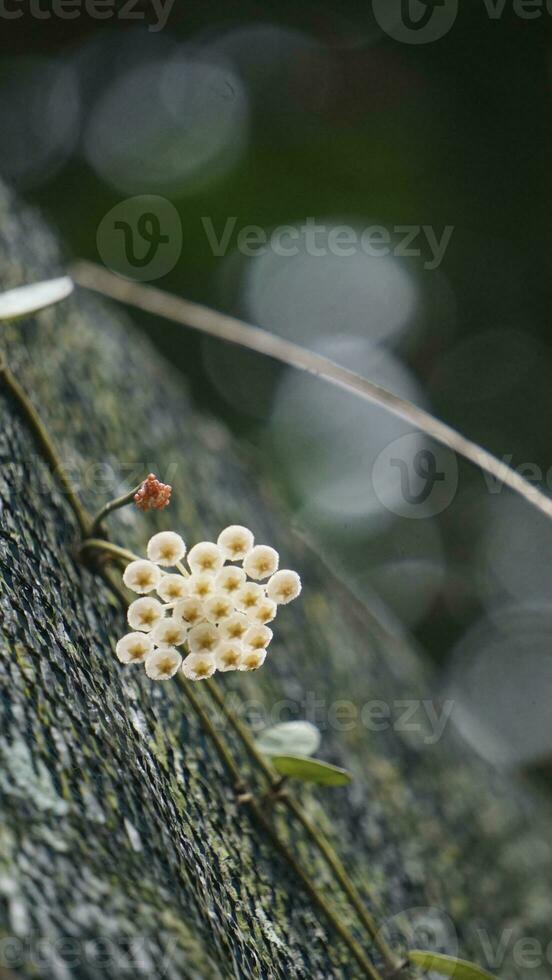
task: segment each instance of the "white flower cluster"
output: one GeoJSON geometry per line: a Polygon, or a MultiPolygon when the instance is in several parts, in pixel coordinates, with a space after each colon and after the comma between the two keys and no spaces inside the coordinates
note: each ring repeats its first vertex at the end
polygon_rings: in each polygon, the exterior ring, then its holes
{"type": "Polygon", "coordinates": [[[169,680],[180,668],[188,679],[199,680],[210,677],[217,671],[256,670],[264,663],[273,633],[267,624],[274,620],[279,605],[287,604],[301,593],[301,582],[298,574],[290,570],[278,570],[279,555],[272,547],[255,544],[252,532],[245,527],[234,525],[223,529],[216,542],[199,542],[189,551],[185,568],[186,544],[175,532],[161,532],[151,537],[147,549],[147,559],[132,561],[125,570],[123,580],[128,588],[141,596],[129,606],[127,617],[132,630],[117,643],[116,654],[124,664],[144,663],[147,675],[153,680],[169,680]]]}

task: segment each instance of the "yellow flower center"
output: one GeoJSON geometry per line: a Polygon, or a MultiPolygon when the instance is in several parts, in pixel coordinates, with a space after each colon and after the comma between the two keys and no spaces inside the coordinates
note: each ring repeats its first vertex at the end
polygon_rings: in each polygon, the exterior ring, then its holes
{"type": "Polygon", "coordinates": [[[223,660],[226,666],[232,666],[236,665],[239,659],[239,655],[235,651],[231,651],[224,655],[223,660]]]}
{"type": "Polygon", "coordinates": [[[165,634],[166,641],[170,644],[176,644],[180,637],[180,631],[175,628],[173,629],[168,629],[165,634]]]}

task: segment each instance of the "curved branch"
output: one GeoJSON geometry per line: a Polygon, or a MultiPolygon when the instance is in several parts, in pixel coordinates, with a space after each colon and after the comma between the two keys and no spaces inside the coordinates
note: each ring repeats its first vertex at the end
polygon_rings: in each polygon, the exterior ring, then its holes
{"type": "Polygon", "coordinates": [[[157,289],[126,280],[92,263],[81,261],[72,266],[71,273],[76,283],[111,298],[225,341],[270,357],[286,365],[305,371],[369,402],[380,406],[407,422],[500,481],[522,497],[548,517],[552,517],[552,499],[490,453],[426,411],[324,356],[308,350],[299,345],[257,327],[251,326],[238,319],[157,289]]]}

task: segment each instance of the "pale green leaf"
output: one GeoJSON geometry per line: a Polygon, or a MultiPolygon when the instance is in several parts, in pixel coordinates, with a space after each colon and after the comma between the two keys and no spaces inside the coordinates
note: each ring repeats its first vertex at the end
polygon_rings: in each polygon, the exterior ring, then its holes
{"type": "Polygon", "coordinates": [[[418,950],[409,951],[408,956],[411,961],[426,971],[436,972],[444,976],[453,977],[457,980],[497,980],[494,976],[484,969],[472,963],[446,955],[418,950]]]}
{"type": "Polygon", "coordinates": [[[59,278],[35,283],[7,291],[0,295],[0,320],[9,320],[22,318],[33,314],[49,306],[56,304],[70,295],[74,288],[72,280],[68,277],[59,278]]]}
{"type": "Polygon", "coordinates": [[[311,756],[319,747],[321,738],[319,730],[312,724],[306,721],[294,721],[276,725],[263,731],[256,740],[256,745],[259,751],[268,756],[282,755],[311,756]]]}
{"type": "Polygon", "coordinates": [[[352,778],[351,774],[345,770],[322,761],[306,757],[291,755],[280,755],[271,757],[272,765],[280,775],[297,779],[301,781],[315,783],[328,786],[340,786],[348,784],[352,778]]]}

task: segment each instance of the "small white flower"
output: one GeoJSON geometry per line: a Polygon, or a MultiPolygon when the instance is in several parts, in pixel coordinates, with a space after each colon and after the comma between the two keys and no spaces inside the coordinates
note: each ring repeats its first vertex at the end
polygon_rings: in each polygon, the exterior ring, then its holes
{"type": "Polygon", "coordinates": [[[216,663],[218,671],[225,672],[238,669],[240,663],[243,655],[243,647],[241,643],[229,640],[231,641],[224,641],[218,646],[216,656],[216,663]]]}
{"type": "Polygon", "coordinates": [[[188,593],[188,579],[180,574],[163,574],[157,589],[158,594],[165,602],[172,602],[185,597],[188,593]]]}
{"type": "Polygon", "coordinates": [[[212,676],[216,671],[255,670],[263,665],[274,633],[266,624],[275,619],[279,604],[287,604],[301,593],[300,575],[291,570],[278,570],[279,557],[275,549],[264,545],[255,546],[252,532],[243,526],[233,525],[221,531],[217,544],[207,541],[199,542],[189,551],[188,560],[191,574],[180,564],[186,553],[186,546],[182,538],[174,532],[161,532],[151,538],[147,548],[148,560],[137,559],[130,563],[124,573],[124,583],[141,596],[129,606],[127,617],[132,631],[117,643],[116,654],[123,663],[144,662],[147,675],[154,680],[165,680],[173,676],[182,664],[183,675],[195,681],[212,676]],[[162,572],[158,566],[177,566],[179,574],[162,572]],[[184,646],[188,653],[183,662],[177,647],[184,646]],[[243,568],[231,563],[224,567],[224,560],[243,563],[243,568]],[[146,593],[158,592],[159,600],[146,593]]]}
{"type": "Polygon", "coordinates": [[[162,604],[157,600],[148,596],[136,600],[130,604],[127,613],[128,622],[132,629],[146,632],[150,632],[163,617],[165,610],[162,604]]]}
{"type": "Polygon", "coordinates": [[[232,525],[222,530],[218,537],[217,543],[227,561],[241,561],[253,547],[254,541],[254,537],[252,533],[248,528],[238,525],[232,525]]]}
{"type": "Polygon", "coordinates": [[[264,590],[259,584],[248,582],[239,589],[235,596],[235,604],[238,609],[248,614],[257,607],[258,607],[265,598],[265,594],[264,590]]]}
{"type": "Polygon", "coordinates": [[[244,646],[248,649],[259,650],[267,647],[271,641],[273,636],[272,630],[268,627],[263,625],[258,625],[250,628],[244,635],[244,646]]]}
{"type": "Polygon", "coordinates": [[[185,622],[191,626],[195,626],[205,618],[202,600],[196,597],[188,597],[178,602],[174,608],[172,617],[176,620],[185,622]]]}
{"type": "Polygon", "coordinates": [[[176,649],[170,646],[163,646],[153,651],[145,660],[145,670],[148,677],[153,680],[166,681],[173,677],[178,670],[182,662],[182,658],[176,649]]]}
{"type": "Polygon", "coordinates": [[[298,597],[301,592],[301,580],[299,576],[295,571],[289,570],[280,570],[273,575],[266,586],[267,596],[278,604],[286,604],[298,597]]]}
{"type": "Polygon", "coordinates": [[[186,551],[186,546],[182,538],[174,532],[170,531],[156,533],[148,542],[147,551],[148,558],[153,562],[164,567],[173,566],[184,558],[186,551]]]}
{"type": "Polygon", "coordinates": [[[277,571],[279,562],[279,556],[277,551],[269,546],[261,545],[257,545],[246,556],[243,563],[243,568],[249,577],[258,580],[266,579],[277,571]]]}
{"type": "Polygon", "coordinates": [[[277,605],[271,598],[263,598],[260,603],[248,612],[248,618],[253,622],[260,624],[265,624],[274,620],[277,613],[277,605]]]}
{"type": "Polygon", "coordinates": [[[150,636],[140,632],[128,633],[116,644],[116,654],[118,658],[122,663],[127,664],[142,662],[153,649],[153,643],[150,636]]]}
{"type": "Polygon", "coordinates": [[[238,670],[243,671],[250,671],[259,669],[264,663],[266,659],[267,653],[266,649],[262,649],[256,650],[249,650],[244,653],[239,663],[238,670]]]}
{"type": "Polygon", "coordinates": [[[195,681],[206,679],[212,676],[216,670],[216,662],[213,656],[203,654],[193,653],[186,657],[182,665],[182,670],[185,676],[189,679],[195,681]]]}
{"type": "Polygon", "coordinates": [[[224,567],[219,573],[216,578],[216,587],[218,591],[222,591],[232,597],[246,581],[246,575],[241,567],[229,565],[224,567]]]}
{"type": "Polygon", "coordinates": [[[187,637],[189,647],[191,652],[197,654],[213,654],[219,641],[219,635],[215,626],[209,623],[201,623],[191,629],[187,637]]]}
{"type": "Polygon", "coordinates": [[[220,622],[219,630],[222,637],[226,640],[240,641],[252,624],[243,613],[237,612],[220,622]]]}
{"type": "Polygon", "coordinates": [[[204,600],[215,592],[215,579],[213,575],[206,573],[193,573],[188,580],[188,592],[189,596],[198,598],[204,600]]]}
{"type": "Polygon", "coordinates": [[[202,573],[216,574],[222,567],[224,559],[220,548],[215,544],[211,542],[200,542],[193,547],[188,554],[188,564],[192,572],[196,574],[204,574],[202,573]]]}
{"type": "Polygon", "coordinates": [[[123,581],[126,587],[138,594],[145,594],[155,590],[158,586],[161,576],[159,568],[150,561],[140,559],[130,562],[126,568],[123,575],[123,581]]]}
{"type": "Polygon", "coordinates": [[[231,600],[223,593],[215,593],[207,598],[204,603],[205,615],[210,622],[217,624],[231,615],[234,610],[231,600]]]}
{"type": "Polygon", "coordinates": [[[184,643],[188,631],[187,626],[180,620],[171,617],[162,620],[155,626],[151,634],[152,640],[156,646],[167,646],[178,647],[184,643]]]}

